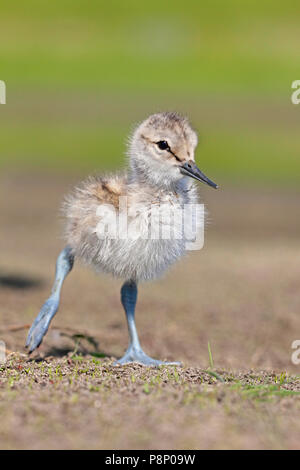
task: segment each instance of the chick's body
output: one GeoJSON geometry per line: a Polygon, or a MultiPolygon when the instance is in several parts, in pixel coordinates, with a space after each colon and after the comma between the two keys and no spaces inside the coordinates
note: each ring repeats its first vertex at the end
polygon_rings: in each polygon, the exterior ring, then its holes
{"type": "Polygon", "coordinates": [[[61,291],[64,280],[73,267],[74,261],[78,258],[98,271],[109,273],[124,280],[121,290],[121,301],[126,314],[129,334],[129,345],[123,357],[115,363],[123,365],[134,361],[147,366],[155,366],[177,363],[153,359],[144,352],[140,344],[135,322],[135,311],[138,288],[138,282],[155,279],[184,254],[191,235],[196,234],[203,226],[203,218],[194,218],[191,212],[186,218],[186,208],[198,202],[194,180],[198,180],[215,188],[218,186],[204,175],[195,163],[195,151],[197,144],[197,135],[186,118],[174,113],[167,112],[151,115],[136,128],[130,140],[128,153],[129,161],[127,173],[122,175],[91,177],[76,188],[64,203],[64,211],[66,219],[65,234],[67,244],[57,258],[55,280],[50,297],[46,300],[28,333],[26,345],[31,353],[39,346],[48,330],[51,321],[59,308],[61,291]]]}
{"type": "Polygon", "coordinates": [[[65,234],[67,242],[76,258],[80,259],[86,264],[92,266],[95,270],[111,274],[116,277],[138,281],[148,281],[160,276],[185,253],[187,242],[183,225],[184,215],[184,209],[187,204],[195,203],[197,199],[195,187],[191,185],[188,189],[179,184],[172,189],[156,190],[149,185],[131,181],[126,173],[107,177],[99,176],[90,178],[79,186],[66,200],[64,210],[67,221],[65,234]]]}

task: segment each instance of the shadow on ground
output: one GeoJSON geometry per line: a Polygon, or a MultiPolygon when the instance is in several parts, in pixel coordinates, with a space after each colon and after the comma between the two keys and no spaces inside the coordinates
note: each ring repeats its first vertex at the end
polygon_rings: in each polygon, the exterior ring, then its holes
{"type": "Polygon", "coordinates": [[[32,289],[41,287],[44,283],[40,280],[16,274],[12,275],[6,275],[0,274],[0,289],[2,286],[7,288],[20,290],[27,289],[32,289]]]}

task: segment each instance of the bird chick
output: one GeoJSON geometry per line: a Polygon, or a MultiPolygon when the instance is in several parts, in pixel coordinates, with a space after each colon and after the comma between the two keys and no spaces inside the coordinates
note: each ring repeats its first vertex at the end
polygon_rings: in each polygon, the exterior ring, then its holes
{"type": "MultiPolygon", "coordinates": [[[[30,352],[39,346],[50,325],[51,320],[58,310],[62,285],[65,278],[72,268],[76,257],[99,272],[105,272],[125,281],[121,289],[121,301],[126,314],[130,340],[127,352],[116,364],[138,362],[147,366],[157,366],[161,364],[178,364],[153,359],[145,354],[140,345],[135,323],[135,309],[137,297],[137,286],[139,282],[156,279],[160,276],[185,253],[187,244],[186,229],[183,225],[183,212],[186,204],[197,204],[197,191],[193,180],[198,180],[216,188],[217,186],[200,171],[195,162],[195,151],[197,144],[197,135],[186,118],[176,113],[157,113],[149,117],[136,128],[129,141],[128,154],[128,168],[127,173],[104,176],[91,177],[76,188],[66,199],[63,208],[66,220],[65,235],[67,245],[57,259],[55,282],[51,296],[45,303],[29,332],[26,344],[30,352]]],[[[185,224],[194,224],[192,219],[185,224]]]]}

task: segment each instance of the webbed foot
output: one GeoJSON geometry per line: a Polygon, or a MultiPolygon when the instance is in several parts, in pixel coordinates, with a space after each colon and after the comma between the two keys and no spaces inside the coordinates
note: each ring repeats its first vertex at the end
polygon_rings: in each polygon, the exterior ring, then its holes
{"type": "Polygon", "coordinates": [[[56,313],[58,309],[59,305],[59,298],[50,297],[44,304],[41,309],[40,312],[34,321],[29,331],[27,338],[25,347],[29,349],[29,353],[35,350],[41,343],[44,337],[48,330],[51,320],[56,313]]]}
{"type": "Polygon", "coordinates": [[[141,349],[137,349],[133,347],[129,347],[126,352],[124,356],[115,362],[114,365],[123,365],[131,363],[138,363],[145,366],[150,367],[158,367],[162,365],[168,365],[181,366],[181,362],[172,362],[157,360],[150,357],[141,349]]]}

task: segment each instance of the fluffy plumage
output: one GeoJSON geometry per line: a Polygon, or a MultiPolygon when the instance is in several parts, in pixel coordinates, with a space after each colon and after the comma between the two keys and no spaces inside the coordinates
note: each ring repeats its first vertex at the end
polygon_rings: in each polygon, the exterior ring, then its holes
{"type": "Polygon", "coordinates": [[[186,161],[194,161],[194,153],[197,142],[197,137],[188,120],[175,113],[160,113],[151,116],[136,128],[130,140],[128,153],[129,161],[128,170],[126,174],[91,177],[76,188],[66,199],[64,206],[66,221],[65,238],[75,257],[92,266],[98,271],[109,273],[117,277],[136,281],[147,281],[159,276],[185,253],[186,242],[182,228],[182,212],[185,204],[197,202],[197,194],[193,180],[180,172],[180,166],[186,161]],[[127,205],[128,221],[128,236],[126,237],[123,229],[116,233],[115,217],[120,214],[120,207],[127,205]],[[160,141],[167,141],[175,156],[169,152],[160,150],[156,143],[160,141]],[[170,239],[162,238],[161,233],[171,233],[170,239]],[[103,233],[99,236],[100,226],[103,233]]]}
{"type": "Polygon", "coordinates": [[[135,362],[148,366],[175,364],[151,358],[141,348],[135,323],[135,310],[137,298],[137,283],[158,277],[185,253],[190,236],[189,231],[196,221],[199,230],[203,225],[203,218],[186,217],[185,205],[198,202],[194,183],[195,179],[216,187],[197,167],[194,161],[194,153],[197,142],[197,136],[186,119],[175,113],[160,113],[151,116],[137,127],[130,139],[128,152],[129,162],[127,174],[91,177],[76,188],[66,199],[64,206],[66,220],[65,235],[68,244],[57,257],[55,280],[51,294],[42,307],[28,334],[26,344],[30,353],[39,346],[48,330],[51,321],[58,311],[61,291],[64,280],[73,267],[74,259],[78,258],[100,271],[125,279],[121,291],[121,301],[126,314],[129,334],[129,345],[123,357],[115,363],[120,365],[135,362]]]}

